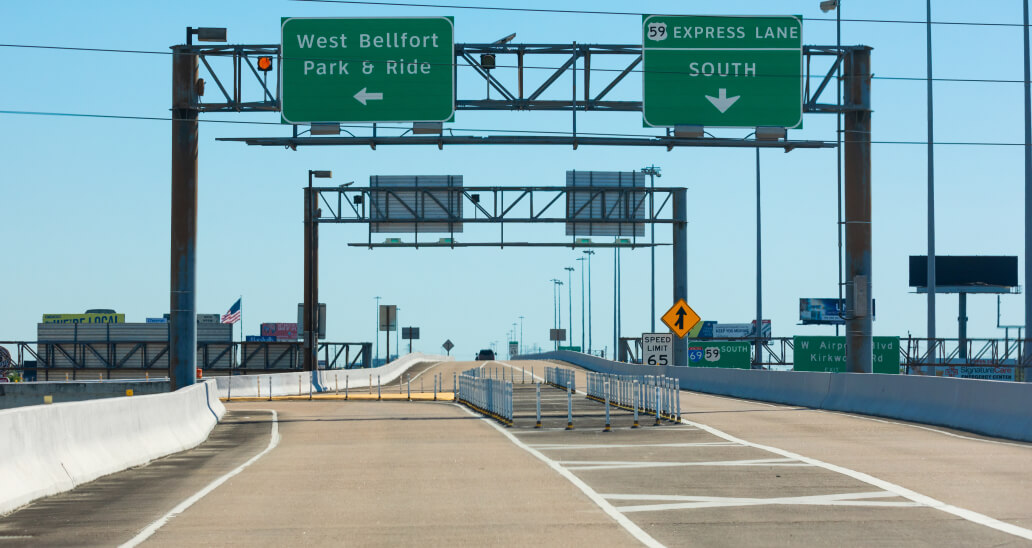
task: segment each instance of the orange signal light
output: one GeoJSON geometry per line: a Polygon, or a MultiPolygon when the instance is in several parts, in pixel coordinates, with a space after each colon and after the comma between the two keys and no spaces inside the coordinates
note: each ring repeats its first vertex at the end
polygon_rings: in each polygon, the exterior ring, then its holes
{"type": "Polygon", "coordinates": [[[272,68],[272,57],[268,56],[263,56],[259,57],[257,63],[258,69],[264,72],[270,71],[272,68]]]}

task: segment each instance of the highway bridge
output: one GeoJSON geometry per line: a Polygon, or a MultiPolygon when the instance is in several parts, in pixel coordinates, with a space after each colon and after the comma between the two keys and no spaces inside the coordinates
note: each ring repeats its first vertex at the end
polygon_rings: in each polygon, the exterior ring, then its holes
{"type": "MultiPolygon", "coordinates": [[[[412,360],[376,385],[377,368],[339,380],[328,377],[293,388],[293,377],[261,393],[242,390],[246,383],[261,388],[264,378],[244,379],[228,394],[228,384],[218,386],[225,412],[199,445],[33,501],[0,518],[0,546],[78,545],[413,545],[417,544],[615,546],[894,546],[1019,546],[1032,544],[1032,483],[1027,472],[1032,444],[941,427],[870,416],[706,394],[681,387],[661,412],[627,409],[586,397],[589,370],[569,363],[539,360],[469,362],[412,360]],[[511,383],[511,420],[486,417],[454,401],[454,380],[472,369],[481,377],[511,383]],[[544,382],[549,366],[572,374],[575,391],[544,382]]],[[[992,381],[937,379],[949,383],[983,383],[992,381]]],[[[51,409],[97,402],[36,406],[51,409]]],[[[169,397],[165,394],[116,400],[169,397]]]]}

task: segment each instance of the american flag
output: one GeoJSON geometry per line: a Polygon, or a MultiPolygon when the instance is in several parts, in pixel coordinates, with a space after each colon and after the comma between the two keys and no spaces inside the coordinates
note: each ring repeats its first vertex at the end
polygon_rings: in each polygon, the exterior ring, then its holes
{"type": "Polygon", "coordinates": [[[226,324],[233,324],[237,322],[241,319],[241,303],[242,297],[236,301],[226,313],[221,316],[221,323],[226,324]]]}

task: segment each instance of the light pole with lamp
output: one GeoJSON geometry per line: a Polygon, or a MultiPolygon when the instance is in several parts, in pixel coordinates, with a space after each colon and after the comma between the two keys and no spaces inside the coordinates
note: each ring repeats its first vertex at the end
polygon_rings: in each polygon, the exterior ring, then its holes
{"type": "Polygon", "coordinates": [[[591,288],[591,256],[596,253],[592,250],[583,251],[587,259],[588,271],[587,286],[588,284],[588,353],[591,354],[592,350],[592,327],[591,288]]]}
{"type": "Polygon", "coordinates": [[[523,338],[523,331],[524,315],[519,316],[520,322],[520,328],[519,349],[519,353],[522,354],[524,353],[523,338]]]}
{"type": "Polygon", "coordinates": [[[574,337],[572,331],[573,327],[572,308],[572,272],[574,271],[574,267],[563,267],[568,273],[568,307],[569,313],[568,317],[569,321],[568,324],[570,328],[569,346],[573,346],[574,337]]]}
{"type": "Polygon", "coordinates": [[[304,330],[303,341],[304,349],[303,366],[305,371],[316,371],[318,367],[317,355],[318,347],[318,326],[316,325],[318,316],[318,229],[315,219],[318,215],[317,200],[316,194],[313,189],[313,178],[332,178],[332,172],[327,170],[308,170],[308,185],[305,191],[305,206],[304,215],[305,225],[304,244],[305,248],[304,263],[304,293],[303,314],[304,330]]]}
{"type": "MultiPolygon", "coordinates": [[[[561,316],[560,312],[561,306],[561,296],[560,289],[563,281],[554,278],[551,280],[553,283],[554,323],[557,333],[561,326],[561,316]]],[[[558,350],[558,338],[555,342],[555,350],[558,350]]]]}
{"type": "MultiPolygon", "coordinates": [[[[651,304],[650,327],[652,333],[656,331],[655,323],[656,318],[655,297],[655,224],[653,221],[650,225],[652,246],[650,250],[651,256],[651,304]]],[[[660,168],[654,165],[649,166],[641,169],[641,172],[650,176],[650,185],[652,192],[650,195],[650,217],[654,215],[654,203],[655,177],[661,177],[660,168]]]]}
{"type": "Polygon", "coordinates": [[[581,338],[581,352],[585,352],[587,348],[585,345],[585,298],[584,275],[584,266],[585,256],[575,259],[582,264],[580,268],[582,281],[581,288],[581,305],[582,303],[581,318],[582,329],[581,338]]]}
{"type": "Polygon", "coordinates": [[[380,311],[379,307],[379,303],[381,299],[381,296],[376,296],[375,299],[377,304],[376,307],[376,329],[375,333],[376,347],[376,361],[380,360],[379,359],[379,324],[380,326],[379,317],[380,311]]]}

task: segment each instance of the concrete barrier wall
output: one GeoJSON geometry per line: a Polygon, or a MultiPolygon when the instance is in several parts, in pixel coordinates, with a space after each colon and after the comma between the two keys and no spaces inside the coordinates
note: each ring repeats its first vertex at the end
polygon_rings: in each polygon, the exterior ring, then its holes
{"type": "Polygon", "coordinates": [[[921,376],[752,370],[694,367],[659,367],[622,363],[568,351],[558,351],[526,356],[521,359],[543,359],[567,362],[594,371],[617,374],[662,375],[677,378],[682,389],[754,400],[870,415],[954,428],[987,435],[1032,442],[1032,414],[1027,412],[1028,401],[1032,401],[1032,384],[998,381],[921,376]]]}
{"type": "Polygon", "coordinates": [[[171,393],[30,406],[0,411],[0,516],[35,499],[68,490],[80,484],[177,452],[194,447],[205,440],[225,411],[212,381],[208,381],[171,393]]]}
{"type": "Polygon", "coordinates": [[[167,393],[171,388],[168,380],[101,381],[94,380],[90,381],[61,381],[10,383],[0,383],[0,410],[31,405],[43,404],[45,395],[52,395],[52,403],[59,403],[125,396],[127,389],[132,389],[136,396],[161,393],[167,393]]]}
{"type": "Polygon", "coordinates": [[[345,388],[345,381],[352,389],[376,385],[378,375],[380,384],[392,382],[413,366],[427,362],[453,361],[454,357],[416,353],[411,353],[381,367],[364,369],[332,370],[320,370],[315,378],[310,372],[277,373],[254,375],[239,375],[219,377],[215,379],[218,389],[219,397],[227,398],[260,397],[268,397],[271,385],[272,396],[285,396],[334,391],[338,386],[342,392],[345,388]]]}

